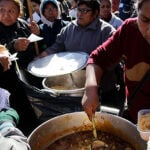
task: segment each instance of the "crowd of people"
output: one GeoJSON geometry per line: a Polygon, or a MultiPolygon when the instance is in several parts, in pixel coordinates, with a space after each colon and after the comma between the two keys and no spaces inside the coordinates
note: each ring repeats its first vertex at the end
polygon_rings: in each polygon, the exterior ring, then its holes
{"type": "MultiPolygon", "coordinates": [[[[122,111],[124,107],[124,103],[129,100],[137,85],[150,67],[150,51],[150,0],[125,0],[127,1],[104,0],[31,0],[33,18],[30,18],[27,0],[0,0],[0,84],[0,94],[5,93],[5,89],[10,94],[9,99],[9,106],[2,102],[2,95],[0,95],[0,116],[6,112],[7,113],[19,115],[19,122],[12,122],[12,119],[6,123],[0,118],[0,127],[3,123],[15,129],[17,134],[21,140],[18,144],[22,143],[29,150],[29,146],[26,142],[26,136],[30,134],[32,130],[36,128],[39,124],[38,120],[25,92],[24,88],[20,82],[16,69],[26,69],[29,63],[37,57],[45,57],[45,56],[60,52],[73,52],[80,51],[85,52],[90,55],[86,68],[86,75],[85,92],[82,99],[82,105],[90,120],[99,106],[99,103],[106,105],[109,103],[117,107],[122,111]],[[31,43],[28,38],[32,33],[39,36],[43,37],[43,40],[37,42],[39,50],[39,55],[37,56],[35,49],[35,43],[31,43]],[[18,61],[11,61],[10,56],[15,53],[17,53],[18,61]]],[[[137,94],[133,103],[129,110],[129,115],[127,119],[135,123],[137,122],[137,112],[141,109],[150,108],[149,87],[150,81],[147,81],[140,92],[137,94]]],[[[8,93],[6,100],[8,102],[8,93]]]]}

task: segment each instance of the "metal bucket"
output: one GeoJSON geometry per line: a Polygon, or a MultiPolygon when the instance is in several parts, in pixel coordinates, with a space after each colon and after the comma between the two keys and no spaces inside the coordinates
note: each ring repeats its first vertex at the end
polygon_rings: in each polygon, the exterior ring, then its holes
{"type": "Polygon", "coordinates": [[[85,89],[84,87],[85,83],[85,70],[78,70],[80,71],[76,71],[69,74],[60,75],[52,77],[47,77],[43,79],[42,84],[45,89],[46,90],[56,96],[83,96],[83,93],[85,89]]]}

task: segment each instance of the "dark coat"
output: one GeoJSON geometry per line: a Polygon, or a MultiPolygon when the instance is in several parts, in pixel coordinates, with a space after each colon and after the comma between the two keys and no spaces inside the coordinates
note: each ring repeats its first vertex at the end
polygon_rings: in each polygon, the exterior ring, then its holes
{"type": "Polygon", "coordinates": [[[57,35],[64,26],[67,26],[65,25],[69,22],[65,21],[61,20],[62,19],[58,19],[54,22],[53,27],[50,27],[45,24],[41,24],[40,27],[40,32],[41,32],[40,36],[44,38],[43,40],[39,42],[39,46],[40,52],[41,52],[47,48],[48,47],[49,47],[55,42],[57,35]]]}
{"type": "MultiPolygon", "coordinates": [[[[31,33],[29,28],[27,24],[24,20],[20,19],[18,19],[16,23],[10,26],[6,26],[1,23],[0,24],[0,44],[4,45],[5,44],[11,54],[15,53],[17,51],[14,48],[14,44],[15,40],[19,37],[29,37],[29,36],[31,33]]],[[[35,57],[35,53],[34,46],[33,44],[30,44],[27,50],[22,52],[18,52],[18,53],[17,57],[19,58],[18,63],[20,67],[25,68],[26,68],[26,67],[31,60],[35,57]]]]}

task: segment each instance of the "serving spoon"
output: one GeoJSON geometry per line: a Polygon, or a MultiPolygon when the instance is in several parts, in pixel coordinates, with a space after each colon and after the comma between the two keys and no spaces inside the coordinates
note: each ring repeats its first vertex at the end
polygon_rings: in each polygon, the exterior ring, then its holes
{"type": "Polygon", "coordinates": [[[94,139],[90,145],[90,150],[98,150],[103,149],[104,150],[108,150],[108,145],[102,141],[99,140],[97,136],[97,133],[95,120],[95,116],[93,114],[92,118],[92,122],[93,132],[94,139]]]}

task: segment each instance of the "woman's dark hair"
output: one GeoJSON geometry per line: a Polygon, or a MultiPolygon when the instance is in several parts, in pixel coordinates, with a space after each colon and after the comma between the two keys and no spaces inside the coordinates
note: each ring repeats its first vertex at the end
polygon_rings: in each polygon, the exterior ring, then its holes
{"type": "MultiPolygon", "coordinates": [[[[106,0],[108,1],[111,6],[112,4],[112,0],[106,0]]],[[[104,0],[99,0],[100,3],[104,2],[102,1],[104,0]]]]}
{"type": "Polygon", "coordinates": [[[138,12],[142,7],[143,3],[144,3],[149,0],[137,0],[136,4],[136,8],[138,12]]]}
{"type": "Polygon", "coordinates": [[[79,6],[83,4],[84,4],[88,7],[91,8],[93,13],[95,13],[97,10],[99,15],[100,8],[100,4],[99,0],[78,0],[78,4],[77,5],[79,6]]]}
{"type": "Polygon", "coordinates": [[[41,0],[31,0],[31,2],[34,2],[40,5],[41,4],[41,0]]]}

